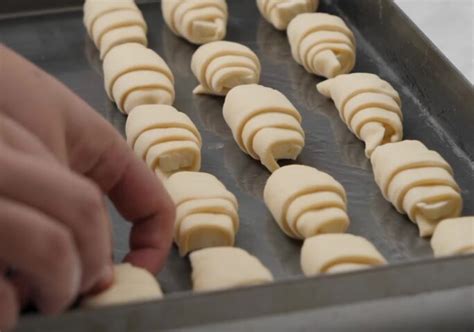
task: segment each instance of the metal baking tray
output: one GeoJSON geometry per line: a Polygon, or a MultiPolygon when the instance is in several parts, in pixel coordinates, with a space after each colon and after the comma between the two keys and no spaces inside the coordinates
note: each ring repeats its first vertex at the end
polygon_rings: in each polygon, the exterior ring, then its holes
{"type": "MultiPolygon", "coordinates": [[[[166,266],[158,277],[167,297],[161,301],[107,308],[94,311],[74,310],[54,319],[31,314],[22,319],[19,331],[155,331],[159,329],[193,328],[231,321],[247,322],[269,316],[290,317],[298,312],[317,311],[320,318],[331,319],[323,310],[369,301],[391,300],[404,305],[402,298],[416,294],[440,294],[429,302],[443,301],[443,290],[464,289],[456,308],[458,323],[473,326],[474,322],[466,313],[474,311],[474,255],[434,260],[428,240],[419,238],[416,227],[384,200],[373,179],[370,164],[364,155],[363,143],[357,140],[341,121],[333,104],[317,93],[314,85],[322,80],[311,75],[293,61],[286,35],[275,30],[259,16],[254,0],[229,0],[230,17],[226,39],[243,43],[255,50],[262,63],[261,84],[281,90],[302,113],[307,145],[297,161],[329,173],[343,184],[348,194],[351,223],[349,232],[369,238],[392,265],[386,267],[340,275],[303,278],[299,264],[301,243],[288,238],[281,232],[262,201],[263,186],[269,174],[261,165],[240,151],[222,117],[223,98],[192,95],[196,82],[190,70],[190,59],[196,47],[173,35],[163,24],[159,1],[143,1],[141,7],[149,26],[149,45],[166,60],[176,77],[176,107],[190,116],[201,132],[204,140],[202,170],[216,175],[239,198],[241,227],[235,244],[256,255],[274,274],[276,282],[270,285],[198,295],[191,294],[190,263],[173,249],[166,266]]],[[[322,0],[320,11],[340,15],[355,32],[358,44],[356,71],[376,73],[393,84],[400,93],[403,103],[405,138],[422,140],[430,148],[439,151],[453,168],[465,202],[464,215],[474,215],[474,88],[431,43],[391,0],[322,0]]],[[[0,6],[0,40],[58,78],[89,103],[123,134],[125,119],[106,98],[98,53],[83,28],[81,0],[69,0],[58,9],[58,1],[6,0],[0,6]]],[[[129,227],[111,206],[115,239],[115,260],[120,261],[127,251],[129,227]]],[[[294,324],[300,328],[315,321],[307,319],[294,324]]],[[[282,323],[270,322],[268,326],[283,327],[282,323]]]]}

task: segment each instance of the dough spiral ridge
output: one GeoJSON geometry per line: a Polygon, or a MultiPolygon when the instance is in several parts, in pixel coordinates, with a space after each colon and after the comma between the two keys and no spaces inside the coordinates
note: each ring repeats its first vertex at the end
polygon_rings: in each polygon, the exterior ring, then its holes
{"type": "Polygon", "coordinates": [[[293,58],[309,72],[323,77],[332,78],[342,74],[348,73],[354,68],[356,60],[356,45],[354,36],[343,20],[336,16],[322,13],[305,13],[299,15],[292,20],[288,26],[287,32],[292,52],[293,58]]]}
{"type": "Polygon", "coordinates": [[[286,97],[277,90],[254,84],[236,86],[227,94],[223,109],[224,119],[232,131],[234,138],[241,150],[258,160],[271,172],[279,168],[277,161],[281,159],[290,159],[295,160],[300,153],[304,146],[304,132],[301,126],[301,115],[286,97]]]}
{"type": "Polygon", "coordinates": [[[174,240],[179,249],[182,256],[192,251],[210,247],[227,246],[233,246],[239,226],[238,203],[234,195],[213,175],[201,172],[180,172],[173,174],[164,184],[176,206],[176,216],[174,234],[174,240]]]}
{"type": "Polygon", "coordinates": [[[239,43],[224,41],[215,41],[200,46],[193,55],[191,63],[191,68],[194,74],[198,78],[200,84],[194,89],[193,93],[200,94],[226,95],[233,87],[244,84],[258,83],[260,79],[261,67],[259,60],[255,53],[249,48],[239,43]]]}
{"type": "Polygon", "coordinates": [[[314,168],[301,165],[291,165],[280,168],[269,177],[264,189],[264,201],[278,224],[285,234],[293,238],[302,239],[325,233],[344,233],[349,225],[349,218],[347,214],[347,200],[345,191],[342,185],[329,175],[314,168]]]}
{"type": "Polygon", "coordinates": [[[368,159],[378,146],[388,143],[397,142],[403,140],[403,115],[401,109],[401,101],[398,93],[389,83],[383,80],[376,75],[364,73],[354,73],[339,76],[320,83],[317,86],[318,91],[328,98],[332,98],[339,112],[341,118],[351,131],[361,140],[365,142],[365,152],[368,159]]]}
{"type": "Polygon", "coordinates": [[[366,239],[362,237],[349,234],[322,234],[306,239],[301,250],[301,266],[305,276],[313,276],[323,274],[347,272],[357,270],[365,269],[386,264],[386,260],[376,248],[375,246],[366,239]]]}
{"type": "Polygon", "coordinates": [[[418,226],[421,237],[431,236],[439,222],[444,219],[456,217],[460,215],[463,203],[459,187],[453,177],[453,172],[449,164],[436,152],[428,149],[422,142],[406,140],[400,142],[386,144],[377,148],[372,155],[371,160],[374,172],[375,180],[380,188],[385,199],[391,202],[399,213],[407,214],[410,219],[418,226]]]}
{"type": "Polygon", "coordinates": [[[161,177],[167,177],[174,173],[182,171],[199,171],[201,164],[201,152],[202,140],[198,130],[186,114],[178,111],[171,106],[165,105],[142,105],[134,109],[127,118],[126,127],[126,131],[127,141],[139,158],[146,162],[149,168],[161,177]]]}
{"type": "Polygon", "coordinates": [[[216,247],[214,248],[208,248],[197,251],[190,254],[190,258],[192,269],[193,290],[197,292],[204,291],[212,291],[224,289],[237,288],[268,283],[273,281],[272,273],[263,265],[257,257],[251,255],[246,251],[240,248],[232,247],[216,247]]]}
{"type": "Polygon", "coordinates": [[[84,24],[90,37],[93,41],[95,45],[100,51],[100,58],[104,59],[108,52],[113,48],[119,45],[127,43],[138,43],[147,46],[147,25],[141,12],[133,0],[117,0],[113,1],[99,0],[86,0],[84,4],[84,24]]]}
{"type": "Polygon", "coordinates": [[[127,114],[136,107],[142,105],[157,104],[172,105],[175,99],[174,80],[174,76],[165,61],[156,53],[140,44],[134,43],[126,43],[118,46],[112,49],[107,55],[104,60],[103,67],[105,84],[105,88],[110,99],[115,102],[120,111],[127,114]]]}
{"type": "Polygon", "coordinates": [[[162,0],[162,11],[164,19],[169,28],[177,35],[182,37],[192,43],[197,44],[202,44],[223,39],[226,34],[226,30],[228,15],[227,4],[225,0],[162,0]]]}
{"type": "Polygon", "coordinates": [[[299,14],[310,12],[314,12],[318,8],[319,0],[257,0],[257,6],[262,16],[278,30],[285,30],[290,22],[299,14]]]}

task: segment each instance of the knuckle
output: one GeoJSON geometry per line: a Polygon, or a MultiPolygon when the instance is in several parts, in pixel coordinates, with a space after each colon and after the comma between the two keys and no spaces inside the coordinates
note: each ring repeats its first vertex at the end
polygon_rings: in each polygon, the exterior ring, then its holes
{"type": "Polygon", "coordinates": [[[94,224],[97,220],[103,213],[104,209],[104,205],[103,196],[101,192],[98,187],[92,184],[87,184],[82,191],[79,203],[77,205],[78,210],[78,215],[82,219],[81,223],[94,224]]]}
{"type": "Polygon", "coordinates": [[[41,253],[39,253],[39,259],[38,266],[42,267],[39,271],[41,280],[46,283],[39,290],[39,297],[38,299],[41,310],[47,313],[55,313],[60,311],[70,304],[77,294],[81,274],[80,263],[77,255],[73,236],[67,229],[57,226],[49,228],[43,234],[44,247],[41,253]]]}
{"type": "MultiPolygon", "coordinates": [[[[52,266],[58,265],[64,266],[65,264],[69,265],[73,261],[74,249],[74,245],[73,238],[71,234],[68,230],[57,227],[52,227],[45,231],[44,238],[44,242],[45,246],[43,254],[43,260],[49,262],[54,259],[54,263],[52,266]]],[[[46,266],[51,266],[51,264],[47,264],[46,266]]]]}
{"type": "Polygon", "coordinates": [[[77,231],[78,241],[78,246],[82,261],[83,273],[82,288],[89,288],[99,278],[103,268],[110,258],[110,241],[107,224],[108,222],[105,208],[103,195],[100,189],[94,184],[86,181],[81,191],[81,198],[77,208],[78,221],[81,225],[77,231]]]}

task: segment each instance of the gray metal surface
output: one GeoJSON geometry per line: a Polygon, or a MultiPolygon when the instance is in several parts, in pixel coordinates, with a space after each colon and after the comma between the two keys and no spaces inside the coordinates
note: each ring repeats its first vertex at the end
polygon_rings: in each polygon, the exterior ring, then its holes
{"type": "MultiPolygon", "coordinates": [[[[260,164],[241,152],[235,143],[222,117],[223,97],[195,96],[191,93],[196,83],[189,67],[192,54],[196,47],[175,36],[164,26],[158,3],[148,3],[141,6],[149,27],[149,45],[166,60],[176,77],[176,107],[190,116],[201,132],[204,140],[202,170],[216,175],[239,198],[241,223],[236,244],[255,254],[275,275],[277,283],[269,286],[196,297],[190,295],[190,265],[174,249],[165,268],[157,277],[166,293],[180,294],[162,302],[141,306],[142,313],[137,316],[138,306],[126,306],[119,310],[122,324],[135,322],[137,327],[176,327],[233,318],[229,312],[235,298],[241,307],[239,318],[295,310],[299,310],[397,295],[411,294],[474,284],[473,257],[455,258],[444,261],[445,265],[431,260],[432,254],[428,240],[418,238],[416,226],[400,215],[383,198],[373,179],[370,164],[364,155],[363,143],[357,140],[341,121],[332,103],[317,93],[315,85],[320,79],[307,73],[293,61],[285,34],[275,30],[259,16],[253,0],[229,0],[230,14],[227,39],[245,44],[256,52],[262,63],[262,84],[282,91],[302,113],[307,145],[297,161],[329,173],[343,184],[348,194],[351,221],[350,232],[364,236],[371,240],[391,263],[419,262],[415,264],[336,277],[303,279],[299,265],[300,243],[289,239],[280,230],[265,207],[262,198],[263,185],[270,174],[260,164]],[[203,303],[202,316],[186,312],[172,312],[171,308],[190,305],[203,303]],[[437,276],[424,285],[420,273],[437,276]],[[269,300],[268,296],[286,300],[283,307],[269,300]],[[155,309],[166,313],[152,319],[144,314],[151,314],[155,309]],[[314,299],[305,296],[319,296],[314,289],[326,292],[322,298],[314,299]],[[220,315],[204,314],[217,306],[220,315]],[[348,289],[349,295],[340,293],[340,289],[348,289]],[[150,318],[150,323],[138,322],[145,318],[150,318]],[[417,279],[419,284],[405,284],[417,279]],[[167,317],[166,325],[160,318],[167,317]],[[279,282],[290,279],[289,283],[279,282]]],[[[320,10],[340,15],[354,31],[358,42],[358,59],[355,71],[373,72],[392,83],[402,96],[405,138],[422,140],[427,146],[440,152],[453,167],[456,179],[463,190],[466,216],[474,214],[474,98],[472,87],[397,8],[390,0],[331,1],[324,0],[320,10]]],[[[57,77],[87,101],[123,133],[125,119],[106,98],[98,53],[82,27],[82,11],[67,10],[49,14],[22,16],[0,20],[0,40],[57,77]]],[[[114,258],[119,261],[127,251],[129,227],[111,206],[116,241],[114,258]]],[[[61,330],[61,321],[84,322],[102,321],[100,316],[88,313],[75,312],[55,321],[41,320],[50,331],[61,330]]],[[[108,309],[99,312],[110,319],[116,313],[108,309]]],[[[26,330],[35,326],[35,317],[24,324],[26,330]]],[[[87,325],[77,325],[74,330],[78,331],[87,325]]]]}

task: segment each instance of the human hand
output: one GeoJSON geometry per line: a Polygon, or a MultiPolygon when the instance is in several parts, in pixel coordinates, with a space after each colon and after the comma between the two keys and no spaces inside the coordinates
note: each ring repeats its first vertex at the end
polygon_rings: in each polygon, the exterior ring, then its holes
{"type": "Polygon", "coordinates": [[[0,329],[14,325],[20,306],[18,296],[33,302],[43,313],[57,313],[65,309],[79,294],[110,284],[112,277],[112,250],[111,227],[104,201],[104,195],[108,196],[125,219],[132,221],[130,252],[124,260],[156,273],[164,263],[171,245],[174,216],[174,205],[163,186],[141,161],[137,159],[115,129],[82,100],[56,80],[26,60],[0,44],[0,329]],[[6,277],[5,269],[13,269],[14,273],[6,277]]]}

